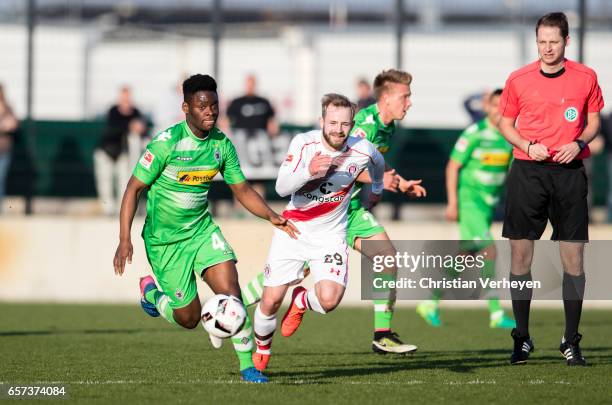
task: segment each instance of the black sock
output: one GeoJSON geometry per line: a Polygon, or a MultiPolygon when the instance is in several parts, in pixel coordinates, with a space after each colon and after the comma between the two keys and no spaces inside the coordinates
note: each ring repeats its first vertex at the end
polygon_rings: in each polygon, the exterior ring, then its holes
{"type": "Polygon", "coordinates": [[[384,337],[389,335],[392,332],[388,331],[375,331],[374,334],[374,340],[378,340],[384,337]]]}
{"type": "Polygon", "coordinates": [[[562,292],[564,305],[565,317],[565,331],[564,335],[566,340],[571,341],[577,332],[580,320],[585,287],[585,277],[584,273],[578,276],[573,276],[564,272],[563,279],[562,292]]]}
{"type": "MultiPolygon", "coordinates": [[[[533,293],[532,288],[525,286],[522,290],[518,288],[510,288],[513,311],[517,326],[516,328],[520,336],[526,337],[530,335],[528,329],[529,321],[530,305],[533,293]]],[[[531,272],[524,275],[518,275],[510,274],[510,281],[532,281],[532,277],[531,272]]]]}

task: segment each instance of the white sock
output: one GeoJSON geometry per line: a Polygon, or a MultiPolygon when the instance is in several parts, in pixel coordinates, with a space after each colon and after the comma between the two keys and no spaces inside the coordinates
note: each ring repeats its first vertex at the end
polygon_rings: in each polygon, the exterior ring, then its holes
{"type": "Polygon", "coordinates": [[[314,289],[312,289],[307,291],[307,301],[310,308],[312,310],[319,313],[323,314],[327,313],[326,312],[321,305],[316,295],[316,293],[314,289]]]}
{"type": "Polygon", "coordinates": [[[264,315],[260,309],[260,305],[257,305],[254,314],[254,326],[255,340],[257,347],[257,353],[270,354],[270,351],[273,335],[276,328],[276,313],[271,315],[264,315]]]}

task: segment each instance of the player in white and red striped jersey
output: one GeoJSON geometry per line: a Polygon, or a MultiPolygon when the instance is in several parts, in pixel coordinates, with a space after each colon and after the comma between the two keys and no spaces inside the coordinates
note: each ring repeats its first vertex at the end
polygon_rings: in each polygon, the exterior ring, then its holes
{"type": "Polygon", "coordinates": [[[293,222],[300,234],[297,240],[285,237],[281,231],[274,233],[264,273],[264,288],[262,298],[255,311],[254,327],[257,350],[253,358],[258,369],[265,369],[269,360],[272,337],[276,327],[276,314],[290,285],[299,283],[304,277],[304,263],[308,263],[315,284],[310,291],[298,285],[292,292],[292,304],[283,319],[281,332],[285,336],[291,336],[300,324],[305,311],[309,309],[323,314],[336,308],[343,296],[348,278],[348,247],[346,243],[347,213],[354,184],[358,177],[366,170],[372,183],[370,202],[373,206],[379,201],[383,190],[384,159],[373,144],[361,137],[348,137],[353,124],[354,106],[346,97],[336,94],[327,94],[322,99],[321,129],[297,135],[292,140],[286,159],[279,171],[275,190],[282,196],[291,195],[291,200],[282,215],[293,222]]]}

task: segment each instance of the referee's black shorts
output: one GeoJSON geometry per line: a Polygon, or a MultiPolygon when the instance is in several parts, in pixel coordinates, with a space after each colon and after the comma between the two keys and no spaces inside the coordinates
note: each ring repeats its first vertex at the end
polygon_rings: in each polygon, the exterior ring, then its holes
{"type": "Polygon", "coordinates": [[[511,239],[522,239],[535,240],[540,239],[549,219],[553,228],[552,240],[571,241],[588,241],[588,207],[587,202],[588,184],[585,169],[581,160],[574,161],[564,165],[553,163],[514,159],[507,180],[507,197],[502,236],[511,239]]]}

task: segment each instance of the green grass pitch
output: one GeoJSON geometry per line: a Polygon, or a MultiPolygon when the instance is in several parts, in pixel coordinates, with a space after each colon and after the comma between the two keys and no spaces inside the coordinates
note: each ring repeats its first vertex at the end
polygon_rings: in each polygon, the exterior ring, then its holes
{"type": "Polygon", "coordinates": [[[442,314],[445,327],[438,329],[427,327],[411,308],[398,308],[393,322],[404,340],[419,345],[419,351],[412,356],[377,355],[370,351],[372,310],[368,308],[343,308],[324,316],[308,313],[299,331],[291,339],[276,335],[268,374],[272,383],[263,386],[240,383],[236,358],[228,340],[221,350],[213,350],[202,328],[186,331],[145,315],[138,306],[100,305],[14,304],[0,304],[0,382],[15,384],[63,383],[68,385],[69,402],[88,403],[240,403],[377,403],[559,403],[574,398],[584,404],[609,403],[612,399],[612,310],[586,310],[582,317],[583,352],[590,366],[585,368],[568,368],[557,349],[564,325],[562,310],[532,310],[532,332],[536,349],[526,366],[508,366],[512,342],[508,331],[488,329],[487,310],[444,310],[442,314]]]}

